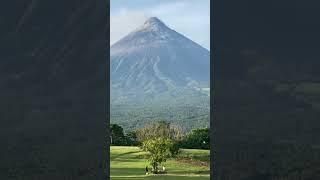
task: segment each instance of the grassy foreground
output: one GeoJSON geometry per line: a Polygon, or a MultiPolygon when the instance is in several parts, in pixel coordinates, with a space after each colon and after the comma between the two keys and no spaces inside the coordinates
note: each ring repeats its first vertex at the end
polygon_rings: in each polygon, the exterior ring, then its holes
{"type": "Polygon", "coordinates": [[[160,175],[145,175],[145,168],[148,163],[145,157],[146,153],[142,152],[138,147],[111,146],[111,152],[110,156],[111,162],[111,167],[110,171],[112,180],[126,180],[130,179],[135,180],[145,179],[166,180],[177,180],[181,179],[186,180],[210,180],[209,159],[210,155],[208,150],[183,150],[179,158],[175,159],[171,159],[167,160],[164,164],[168,173],[160,175]]]}

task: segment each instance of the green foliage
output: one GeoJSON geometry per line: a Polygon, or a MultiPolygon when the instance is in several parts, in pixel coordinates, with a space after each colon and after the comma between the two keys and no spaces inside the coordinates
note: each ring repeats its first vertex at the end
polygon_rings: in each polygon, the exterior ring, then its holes
{"type": "Polygon", "coordinates": [[[179,145],[177,144],[177,140],[182,140],[183,134],[180,128],[169,123],[164,121],[159,122],[150,124],[136,131],[132,131],[124,135],[122,127],[113,123],[110,127],[111,129],[111,137],[113,145],[122,145],[129,146],[140,145],[141,149],[149,153],[149,158],[148,160],[153,168],[153,173],[158,173],[158,165],[166,161],[167,158],[177,156],[179,152],[179,145]]]}
{"type": "Polygon", "coordinates": [[[170,150],[174,144],[172,140],[166,138],[158,137],[159,138],[150,139],[143,141],[141,148],[145,151],[150,153],[148,160],[153,169],[153,172],[156,173],[158,172],[158,164],[159,166],[162,162],[166,162],[167,158],[171,157],[172,155],[170,150]]]}
{"type": "Polygon", "coordinates": [[[145,126],[145,127],[138,130],[137,133],[137,137],[140,142],[148,141],[149,140],[158,139],[158,138],[170,140],[172,144],[169,148],[170,155],[173,157],[178,155],[179,153],[180,146],[179,146],[178,142],[182,140],[184,136],[182,131],[180,127],[164,121],[160,121],[145,126]]]}
{"type": "Polygon", "coordinates": [[[115,124],[111,124],[110,126],[111,138],[110,136],[111,144],[111,145],[122,146],[135,146],[140,145],[140,144],[137,139],[137,135],[136,131],[132,131],[126,134],[124,134],[123,128],[119,125],[115,124]]]}
{"type": "Polygon", "coordinates": [[[201,149],[210,149],[210,133],[209,128],[202,128],[200,129],[193,129],[181,143],[181,146],[184,148],[201,149]]]}
{"type": "Polygon", "coordinates": [[[176,157],[179,153],[180,155],[180,144],[178,142],[174,142],[172,146],[171,146],[169,150],[171,154],[172,157],[176,157]]]}
{"type": "Polygon", "coordinates": [[[163,105],[147,104],[143,106],[139,105],[112,105],[111,108],[110,122],[120,124],[124,129],[124,131],[130,131],[141,128],[150,123],[155,122],[158,120],[164,119],[169,122],[173,123],[182,127],[183,131],[187,132],[195,128],[203,128],[210,125],[210,116],[209,118],[210,110],[209,101],[204,101],[196,104],[187,104],[183,103],[179,104],[167,104],[163,105]]]}
{"type": "Polygon", "coordinates": [[[124,134],[122,127],[116,124],[110,124],[111,132],[112,145],[123,146],[142,146],[142,142],[152,139],[160,138],[172,140],[173,144],[169,149],[172,156],[178,156],[180,148],[205,149],[210,149],[210,135],[209,128],[193,129],[186,137],[180,127],[164,121],[160,121],[153,123],[147,125],[143,128],[133,131],[131,131],[126,134],[124,134]]]}
{"type": "Polygon", "coordinates": [[[111,136],[110,138],[112,146],[113,145],[120,145],[124,143],[125,142],[125,138],[124,134],[123,129],[122,127],[116,124],[110,124],[110,128],[111,136]]]}
{"type": "Polygon", "coordinates": [[[180,127],[164,121],[160,121],[158,122],[149,124],[142,128],[135,131],[132,131],[124,135],[122,127],[118,125],[112,124],[111,127],[111,132],[113,139],[117,139],[113,143],[114,145],[129,146],[133,146],[138,145],[144,151],[148,153],[148,160],[152,168],[152,173],[158,173],[162,172],[158,170],[158,166],[169,158],[175,157],[182,158],[180,157],[186,158],[182,156],[179,156],[181,152],[180,148],[182,147],[186,148],[201,149],[209,149],[209,141],[210,143],[209,134],[209,128],[201,129],[194,129],[185,137],[180,127]]]}
{"type": "Polygon", "coordinates": [[[125,135],[125,144],[122,145],[131,146],[136,146],[140,145],[140,143],[137,138],[137,132],[135,131],[131,131],[125,135]]]}

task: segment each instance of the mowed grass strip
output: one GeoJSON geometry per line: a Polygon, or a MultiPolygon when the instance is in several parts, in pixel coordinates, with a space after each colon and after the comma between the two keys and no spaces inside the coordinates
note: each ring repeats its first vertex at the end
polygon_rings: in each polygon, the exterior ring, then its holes
{"type": "Polygon", "coordinates": [[[207,150],[183,149],[181,153],[178,158],[174,159],[168,159],[164,164],[168,173],[159,175],[145,175],[145,167],[149,164],[145,158],[146,153],[141,151],[138,147],[116,146],[111,146],[111,152],[110,157],[111,163],[111,167],[110,171],[112,180],[122,180],[129,179],[136,180],[145,179],[168,180],[178,180],[182,179],[187,180],[209,180],[210,178],[209,174],[210,174],[209,164],[210,152],[207,150]]]}

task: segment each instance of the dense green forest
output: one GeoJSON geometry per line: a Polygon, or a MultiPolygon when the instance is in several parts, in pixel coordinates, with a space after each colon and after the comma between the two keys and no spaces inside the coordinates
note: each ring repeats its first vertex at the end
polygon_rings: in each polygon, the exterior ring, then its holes
{"type": "Polygon", "coordinates": [[[130,105],[111,105],[111,117],[110,123],[115,123],[121,125],[125,131],[128,131],[143,127],[146,124],[157,121],[165,119],[166,121],[174,123],[182,127],[183,131],[187,132],[192,129],[209,127],[210,122],[209,111],[210,109],[208,101],[200,103],[179,105],[173,104],[156,105],[152,104],[144,105],[136,105],[138,106],[130,105]]]}

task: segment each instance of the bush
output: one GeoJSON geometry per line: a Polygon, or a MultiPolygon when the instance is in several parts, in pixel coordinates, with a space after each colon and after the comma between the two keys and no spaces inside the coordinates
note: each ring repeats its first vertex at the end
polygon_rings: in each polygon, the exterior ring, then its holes
{"type": "Polygon", "coordinates": [[[172,146],[171,146],[169,150],[171,154],[171,157],[176,157],[180,152],[180,144],[176,142],[175,144],[174,142],[172,146]]]}

